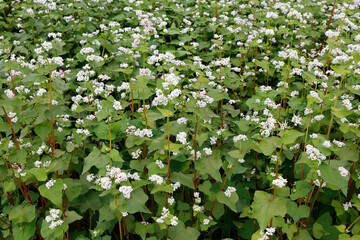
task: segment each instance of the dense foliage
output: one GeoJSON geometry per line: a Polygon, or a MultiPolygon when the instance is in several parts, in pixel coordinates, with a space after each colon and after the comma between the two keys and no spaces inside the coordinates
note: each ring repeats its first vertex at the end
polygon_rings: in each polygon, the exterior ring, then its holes
{"type": "Polygon", "coordinates": [[[1,11],[0,28],[0,197],[0,237],[19,240],[38,239],[170,239],[174,240],[213,239],[341,239],[360,239],[360,167],[359,163],[360,65],[360,0],[304,0],[261,1],[257,0],[141,0],[70,0],[0,0],[1,11]]]}

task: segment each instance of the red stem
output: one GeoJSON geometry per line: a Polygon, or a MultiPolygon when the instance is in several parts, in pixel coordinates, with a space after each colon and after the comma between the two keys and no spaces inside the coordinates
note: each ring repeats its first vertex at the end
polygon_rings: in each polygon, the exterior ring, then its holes
{"type": "MultiPolygon", "coordinates": [[[[336,0],[334,0],[334,2],[331,15],[328,23],[326,31],[328,31],[331,21],[333,16],[336,3],[336,0]]],[[[325,34],[322,42],[322,45],[321,46],[318,54],[320,54],[322,50],[324,42],[325,42],[326,36],[325,34]]]]}

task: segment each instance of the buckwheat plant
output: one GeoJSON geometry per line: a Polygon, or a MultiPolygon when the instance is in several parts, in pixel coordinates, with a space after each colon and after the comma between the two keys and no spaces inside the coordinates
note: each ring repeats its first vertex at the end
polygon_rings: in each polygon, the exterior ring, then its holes
{"type": "Polygon", "coordinates": [[[171,239],[175,240],[216,239],[341,239],[358,239],[360,232],[360,168],[359,161],[360,139],[359,123],[360,107],[360,0],[188,0],[184,1],[168,0],[74,0],[36,0],[32,1],[0,0],[0,238],[22,240],[44,239],[48,240],[65,239],[171,239]]]}

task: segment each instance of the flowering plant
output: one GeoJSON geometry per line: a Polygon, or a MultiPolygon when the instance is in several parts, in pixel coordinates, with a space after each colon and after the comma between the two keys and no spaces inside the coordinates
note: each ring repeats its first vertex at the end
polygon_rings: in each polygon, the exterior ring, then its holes
{"type": "Polygon", "coordinates": [[[359,0],[348,1],[278,0],[265,1],[251,0],[190,0],[186,1],[164,0],[114,0],[68,1],[62,0],[0,1],[1,10],[0,33],[0,196],[0,237],[20,240],[37,239],[189,239],[357,239],[360,232],[360,187],[359,142],[360,49],[359,0]]]}

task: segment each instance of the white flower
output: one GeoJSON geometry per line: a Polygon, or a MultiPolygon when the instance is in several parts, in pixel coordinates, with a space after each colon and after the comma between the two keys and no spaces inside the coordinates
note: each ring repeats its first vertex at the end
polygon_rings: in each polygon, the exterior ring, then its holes
{"type": "Polygon", "coordinates": [[[339,167],[338,169],[341,175],[341,176],[346,177],[348,174],[349,173],[348,170],[347,170],[343,167],[339,167]]]}
{"type": "Polygon", "coordinates": [[[178,219],[175,215],[170,221],[172,223],[169,223],[173,226],[176,226],[178,223],[178,219]]]}
{"type": "Polygon", "coordinates": [[[41,44],[43,48],[47,51],[51,50],[52,48],[52,43],[50,42],[45,42],[47,41],[44,42],[41,44]]]}
{"type": "Polygon", "coordinates": [[[44,185],[48,188],[46,189],[49,189],[55,184],[56,180],[52,179],[51,179],[44,185]]]}
{"type": "Polygon", "coordinates": [[[130,194],[133,190],[132,186],[120,186],[119,190],[122,194],[123,192],[124,197],[128,199],[130,198],[130,194]]]}
{"type": "Polygon", "coordinates": [[[45,221],[50,223],[49,228],[52,229],[56,228],[58,226],[62,225],[63,221],[64,220],[59,219],[60,217],[60,210],[58,209],[51,209],[50,211],[50,215],[49,215],[45,217],[45,221]]]}
{"type": "Polygon", "coordinates": [[[159,185],[163,183],[164,179],[160,176],[156,174],[154,174],[150,176],[149,179],[151,182],[155,182],[159,185]]]}
{"type": "Polygon", "coordinates": [[[294,113],[291,121],[294,123],[295,126],[300,125],[302,125],[301,120],[303,119],[298,115],[297,117],[294,113]]]}
{"type": "Polygon", "coordinates": [[[217,141],[217,137],[210,137],[210,143],[211,145],[215,145],[217,141]]]}
{"type": "Polygon", "coordinates": [[[173,188],[175,192],[179,187],[180,189],[181,184],[178,182],[174,183],[175,184],[172,183],[170,184],[173,188]]]}
{"type": "Polygon", "coordinates": [[[224,193],[226,196],[230,198],[231,197],[231,193],[234,192],[236,192],[236,188],[230,186],[228,187],[227,187],[226,191],[224,193]]]}
{"type": "Polygon", "coordinates": [[[113,106],[114,109],[117,110],[122,110],[122,107],[120,101],[116,101],[115,99],[113,106]]]}
{"type": "Polygon", "coordinates": [[[88,174],[86,177],[86,178],[88,182],[92,182],[95,178],[94,174],[90,173],[92,174],[88,174]]]}
{"type": "Polygon", "coordinates": [[[177,123],[180,124],[186,124],[187,123],[187,119],[184,117],[180,117],[182,118],[177,119],[177,123]]]}
{"type": "Polygon", "coordinates": [[[187,138],[187,134],[185,132],[181,132],[179,133],[178,133],[176,137],[176,141],[178,141],[182,143],[182,144],[186,144],[187,143],[186,138],[187,138]]]}
{"type": "Polygon", "coordinates": [[[171,198],[168,198],[168,203],[172,206],[174,204],[175,200],[173,197],[169,197],[171,198]]]}
{"type": "Polygon", "coordinates": [[[325,142],[324,140],[323,146],[327,148],[330,148],[331,146],[331,142],[327,140],[325,142]]]}
{"type": "Polygon", "coordinates": [[[287,182],[287,180],[283,178],[281,177],[283,176],[278,176],[278,178],[273,180],[272,183],[274,185],[280,188],[285,187],[287,182]]]}
{"type": "Polygon", "coordinates": [[[318,166],[321,162],[321,160],[326,160],[326,158],[318,149],[313,146],[309,144],[305,146],[306,150],[306,153],[311,160],[313,161],[317,160],[319,162],[318,166]]]}
{"type": "Polygon", "coordinates": [[[8,89],[7,88],[4,92],[8,98],[14,98],[15,96],[12,90],[8,89]]]}
{"type": "Polygon", "coordinates": [[[45,93],[47,92],[44,88],[40,88],[37,92],[36,94],[37,96],[41,96],[45,93]]]}
{"type": "Polygon", "coordinates": [[[196,212],[201,212],[204,208],[205,207],[201,206],[195,204],[193,207],[193,210],[196,212]]]}
{"type": "Polygon", "coordinates": [[[142,150],[139,149],[137,150],[136,151],[131,153],[133,159],[135,159],[139,158],[140,154],[141,156],[142,150]]]}
{"type": "Polygon", "coordinates": [[[111,188],[112,184],[112,182],[110,178],[108,177],[103,177],[99,179],[99,183],[101,187],[105,190],[107,190],[111,188]]]}
{"type": "Polygon", "coordinates": [[[209,156],[212,155],[212,150],[209,148],[204,148],[203,151],[204,149],[205,154],[209,156]]]}
{"type": "Polygon", "coordinates": [[[240,134],[240,135],[234,137],[233,140],[235,142],[240,141],[244,141],[248,140],[248,137],[245,135],[240,134]]]}
{"type": "Polygon", "coordinates": [[[343,204],[344,210],[347,211],[348,211],[349,207],[353,207],[352,206],[351,202],[347,202],[343,204]]]}
{"type": "Polygon", "coordinates": [[[209,219],[204,219],[203,221],[203,225],[208,225],[210,221],[209,219]]]}
{"type": "Polygon", "coordinates": [[[272,227],[270,228],[266,228],[265,231],[266,229],[266,233],[265,234],[269,236],[271,236],[275,233],[276,229],[272,227]]]}
{"type": "Polygon", "coordinates": [[[161,170],[162,169],[164,168],[164,165],[161,160],[156,160],[155,162],[161,170]]]}

